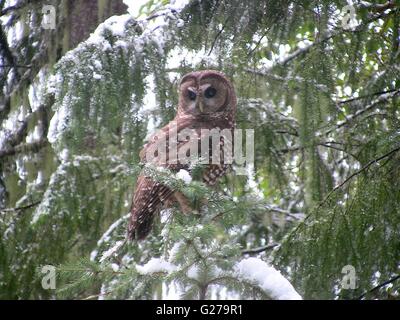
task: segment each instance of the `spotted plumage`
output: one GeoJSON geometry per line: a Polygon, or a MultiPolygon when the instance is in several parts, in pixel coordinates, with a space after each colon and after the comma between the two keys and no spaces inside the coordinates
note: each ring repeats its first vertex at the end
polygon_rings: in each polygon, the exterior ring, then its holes
{"type": "MultiPolygon", "coordinates": [[[[176,151],[172,147],[172,143],[175,138],[170,132],[183,133],[185,129],[190,129],[193,134],[192,139],[196,139],[199,147],[205,138],[202,134],[202,129],[228,129],[232,132],[235,124],[236,102],[236,96],[233,86],[223,73],[211,70],[206,70],[189,73],[181,79],[179,89],[179,103],[176,117],[167,125],[153,135],[140,153],[142,163],[150,163],[158,167],[164,167],[174,172],[184,169],[190,172],[191,162],[185,163],[179,161],[173,161],[175,153],[184,152],[189,146],[189,142],[183,139],[178,139],[176,151]],[[163,143],[167,146],[164,151],[156,148],[163,143]]],[[[176,200],[184,211],[188,211],[188,202],[182,194],[174,191],[142,173],[138,179],[131,207],[131,216],[128,230],[128,234],[131,239],[144,239],[150,231],[154,217],[164,205],[169,205],[176,200]]],[[[202,177],[203,182],[209,185],[215,185],[219,178],[224,175],[231,165],[224,163],[223,145],[225,140],[221,138],[220,145],[221,159],[220,163],[212,163],[211,152],[202,177]]],[[[211,150],[211,141],[207,143],[211,150]]]]}

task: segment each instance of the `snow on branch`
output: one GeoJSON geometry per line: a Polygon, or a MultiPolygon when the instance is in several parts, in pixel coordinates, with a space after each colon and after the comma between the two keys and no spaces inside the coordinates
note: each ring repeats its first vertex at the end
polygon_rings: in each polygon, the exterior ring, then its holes
{"type": "MultiPolygon", "coordinates": [[[[270,266],[265,262],[257,258],[246,258],[235,264],[232,271],[233,271],[229,277],[220,274],[218,279],[221,278],[230,278],[238,280],[240,282],[245,282],[257,287],[267,294],[270,298],[277,300],[301,300],[302,298],[297,292],[286,278],[282,276],[282,274],[274,268],[270,266]]],[[[186,271],[186,267],[182,268],[162,258],[153,258],[143,265],[136,265],[135,269],[140,274],[145,275],[162,274],[169,275],[174,272],[186,271]]],[[[188,272],[188,276],[192,278],[197,277],[192,274],[197,272],[197,267],[191,266],[193,270],[188,272]]]]}
{"type": "Polygon", "coordinates": [[[391,9],[396,7],[395,1],[394,0],[390,0],[385,3],[380,4],[378,3],[373,3],[366,1],[360,1],[359,6],[360,8],[364,8],[368,9],[372,11],[380,12],[384,11],[388,9],[391,9]]]}
{"type": "Polygon", "coordinates": [[[262,290],[270,297],[277,300],[302,300],[301,296],[296,291],[287,279],[281,275],[281,273],[274,268],[270,266],[265,262],[257,258],[252,257],[241,260],[234,268],[236,277],[240,280],[249,282],[254,285],[258,286],[262,290]]]}
{"type": "Polygon", "coordinates": [[[0,158],[6,157],[8,156],[12,156],[16,154],[21,153],[36,152],[43,148],[48,144],[45,140],[40,140],[42,141],[31,142],[33,143],[20,144],[14,147],[10,147],[0,150],[0,158]]]}
{"type": "Polygon", "coordinates": [[[391,92],[385,93],[381,95],[377,98],[375,99],[369,104],[364,108],[359,110],[353,114],[346,116],[346,119],[337,123],[335,127],[331,128],[324,132],[323,133],[323,135],[327,135],[331,133],[333,131],[341,128],[347,125],[356,118],[362,115],[376,107],[378,105],[382,103],[386,102],[400,94],[400,90],[396,90],[391,92]]]}
{"type": "Polygon", "coordinates": [[[143,266],[139,265],[136,266],[136,269],[139,273],[144,275],[156,273],[170,273],[176,270],[177,268],[175,265],[161,258],[152,258],[144,265],[143,266]]]}
{"type": "MultiPolygon", "coordinates": [[[[297,48],[285,56],[278,59],[274,61],[272,65],[260,71],[247,68],[246,72],[256,73],[261,76],[269,76],[275,78],[275,80],[286,80],[284,79],[280,79],[271,72],[278,66],[285,66],[293,60],[309,52],[313,48],[319,45],[321,45],[336,37],[345,33],[352,32],[352,33],[360,31],[371,23],[380,19],[382,19],[395,13],[397,10],[389,10],[383,12],[379,14],[373,14],[369,16],[367,20],[352,29],[344,29],[339,27],[320,35],[315,41],[308,44],[302,47],[297,48]]],[[[395,6],[389,3],[382,6],[382,8],[391,9],[395,6]]],[[[319,88],[324,91],[327,89],[322,85],[318,84],[319,88]]],[[[296,80],[304,80],[300,78],[296,80]]]]}

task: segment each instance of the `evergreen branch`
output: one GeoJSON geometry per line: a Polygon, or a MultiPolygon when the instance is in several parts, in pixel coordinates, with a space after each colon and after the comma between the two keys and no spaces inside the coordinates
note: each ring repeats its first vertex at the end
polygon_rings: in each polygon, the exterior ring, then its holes
{"type": "MultiPolygon", "coordinates": [[[[44,113],[47,107],[43,105],[40,105],[35,111],[28,114],[24,120],[20,121],[21,125],[19,127],[16,131],[12,133],[11,137],[7,138],[3,143],[4,145],[8,145],[15,146],[21,143],[25,137],[27,132],[28,126],[30,121],[34,116],[34,115],[38,114],[40,115],[44,113]]],[[[51,100],[51,105],[53,102],[53,100],[51,100]]],[[[0,153],[1,155],[1,150],[0,153]]]]}
{"type": "Polygon", "coordinates": [[[319,38],[313,42],[301,48],[296,49],[286,56],[281,59],[276,61],[268,68],[264,69],[263,74],[268,74],[269,73],[278,66],[286,66],[290,62],[298,57],[307,53],[314,47],[325,43],[339,35],[349,32],[353,33],[361,31],[365,27],[371,23],[395,13],[398,10],[391,10],[388,12],[384,12],[380,14],[371,16],[368,20],[351,30],[346,30],[342,28],[338,28],[332,31],[327,32],[322,38],[319,38]]]}
{"type": "Polygon", "coordinates": [[[354,159],[358,159],[356,155],[349,151],[342,148],[340,148],[328,143],[320,143],[317,145],[322,146],[328,148],[330,148],[335,150],[340,151],[352,156],[354,159]]]}
{"type": "Polygon", "coordinates": [[[296,132],[292,132],[285,130],[275,130],[276,133],[282,134],[286,134],[298,137],[300,135],[296,132]]]}
{"type": "Polygon", "coordinates": [[[100,262],[102,262],[107,259],[113,256],[125,246],[128,241],[128,237],[127,234],[125,238],[123,241],[119,242],[116,243],[113,248],[104,253],[103,254],[99,261],[100,262]]]}
{"type": "Polygon", "coordinates": [[[47,144],[48,144],[46,140],[41,140],[36,142],[21,144],[19,145],[14,147],[6,148],[2,150],[0,150],[0,158],[2,158],[12,156],[18,153],[38,152],[41,149],[47,146],[47,144]]]}
{"type": "Polygon", "coordinates": [[[400,275],[398,275],[376,286],[370,290],[365,292],[356,299],[359,300],[360,300],[366,296],[366,295],[371,293],[389,284],[394,282],[399,279],[400,279],[400,275]]]}
{"type": "MultiPolygon", "coordinates": [[[[16,59],[14,55],[11,50],[7,40],[7,37],[0,23],[0,52],[4,57],[10,64],[12,68],[15,68],[16,64],[16,59]]],[[[20,79],[20,75],[16,69],[15,73],[17,81],[21,80],[20,79]]]]}
{"type": "Polygon", "coordinates": [[[41,201],[36,201],[38,202],[34,202],[28,205],[12,208],[8,208],[0,209],[0,212],[11,212],[20,211],[24,210],[29,209],[41,203],[41,201]]]}
{"type": "MultiPolygon", "coordinates": [[[[324,37],[320,38],[313,42],[301,48],[296,49],[286,56],[281,59],[276,61],[269,67],[262,70],[257,70],[249,68],[245,68],[244,71],[255,74],[261,76],[268,77],[272,79],[285,82],[289,80],[300,81],[300,82],[309,81],[300,77],[286,78],[273,74],[270,72],[278,66],[286,66],[290,62],[300,56],[307,53],[314,47],[322,44],[332,39],[333,38],[346,32],[357,32],[362,30],[366,26],[375,21],[386,17],[396,12],[396,10],[391,10],[391,11],[372,16],[369,19],[352,30],[347,30],[340,28],[334,30],[326,33],[324,37]]],[[[368,6],[377,10],[375,11],[384,11],[387,9],[395,8],[395,4],[389,1],[385,4],[379,5],[372,5],[368,6]]],[[[321,90],[328,93],[328,88],[324,85],[316,83],[314,85],[321,90]]]]}
{"type": "Polygon", "coordinates": [[[292,146],[294,147],[289,147],[282,149],[277,150],[278,153],[286,153],[293,152],[297,151],[302,150],[306,147],[304,146],[292,146]]]}
{"type": "Polygon", "coordinates": [[[282,82],[287,86],[287,82],[292,81],[296,84],[299,83],[310,83],[314,86],[320,90],[324,92],[329,92],[327,85],[316,83],[314,79],[306,79],[299,76],[290,77],[290,76],[283,77],[275,74],[271,73],[272,70],[268,69],[264,70],[262,69],[244,68],[243,70],[248,73],[263,77],[277,81],[282,82]]]}
{"type": "Polygon", "coordinates": [[[17,65],[19,64],[14,65],[6,64],[2,64],[4,65],[0,65],[0,68],[8,68],[6,67],[14,68],[12,67],[19,68],[32,68],[32,66],[30,65],[17,65]]]}
{"type": "Polygon", "coordinates": [[[0,11],[0,16],[2,16],[8,14],[9,12],[18,10],[25,6],[31,2],[31,0],[26,0],[28,1],[21,1],[18,3],[5,8],[0,11]]]}
{"type": "Polygon", "coordinates": [[[239,279],[232,275],[225,275],[214,278],[207,282],[208,285],[216,283],[217,285],[219,281],[224,281],[229,282],[231,281],[236,282],[244,286],[244,287],[248,287],[256,291],[257,293],[266,298],[271,299],[267,292],[266,292],[257,284],[255,284],[248,280],[243,279],[239,279]]]}
{"type": "Polygon", "coordinates": [[[196,256],[199,257],[197,258],[192,261],[183,267],[178,271],[182,272],[186,272],[194,265],[200,261],[201,260],[197,259],[200,257],[203,259],[207,260],[208,258],[212,256],[216,253],[220,251],[220,248],[218,248],[214,250],[207,254],[205,255],[207,256],[202,257],[199,255],[196,256]]]}
{"type": "Polygon", "coordinates": [[[229,14],[228,16],[223,24],[223,25],[216,35],[213,41],[210,49],[208,53],[208,56],[210,56],[219,37],[221,35],[225,28],[227,24],[227,23],[231,17],[229,14]]]}
{"type": "Polygon", "coordinates": [[[344,120],[336,124],[336,126],[325,131],[325,132],[318,134],[317,132],[317,135],[327,135],[331,133],[333,131],[339,129],[348,124],[356,118],[371,110],[379,104],[385,102],[386,102],[390,99],[395,97],[400,94],[400,89],[397,89],[397,90],[386,93],[381,95],[364,108],[346,117],[346,120],[344,120]]]}
{"type": "Polygon", "coordinates": [[[341,105],[351,103],[355,101],[365,99],[374,96],[382,95],[396,91],[398,91],[398,89],[390,89],[392,90],[387,90],[364,95],[362,96],[354,97],[349,99],[343,100],[337,102],[337,105],[341,105]]]}
{"type": "Polygon", "coordinates": [[[341,183],[332,189],[327,195],[324,200],[321,201],[317,208],[317,209],[321,207],[330,197],[334,192],[341,188],[352,179],[357,176],[361,173],[366,170],[372,165],[386,158],[399,151],[400,151],[400,146],[379,157],[370,161],[360,169],[355,172],[349,176],[341,183]]]}
{"type": "Polygon", "coordinates": [[[385,11],[385,10],[394,8],[396,7],[395,0],[390,0],[385,3],[371,3],[366,1],[362,1],[359,3],[359,7],[368,9],[372,11],[379,12],[385,11]]]}
{"type": "Polygon", "coordinates": [[[215,221],[219,218],[221,217],[226,213],[232,212],[232,211],[236,210],[236,207],[226,210],[220,212],[211,218],[211,221],[215,221]]]}
{"type": "Polygon", "coordinates": [[[2,150],[0,150],[0,158],[3,158],[8,156],[12,156],[19,153],[37,152],[48,145],[48,142],[45,140],[41,140],[36,142],[23,144],[18,145],[18,146],[6,148],[2,150]]]}
{"type": "Polygon", "coordinates": [[[273,244],[271,244],[255,248],[250,249],[242,250],[242,255],[250,254],[257,254],[262,252],[271,250],[280,244],[275,243],[273,244]]]}
{"type": "MultiPolygon", "coordinates": [[[[10,93],[0,98],[0,104],[2,103],[6,106],[10,106],[12,97],[16,95],[21,91],[31,84],[33,80],[47,60],[48,55],[47,44],[43,43],[41,47],[37,51],[30,61],[31,68],[28,68],[25,73],[17,77],[17,82],[12,88],[10,93]]],[[[54,95],[50,93],[46,99],[46,106],[52,105],[54,100],[54,95]]],[[[7,110],[6,108],[0,111],[0,119],[5,118],[4,113],[9,112],[9,107],[7,110]]],[[[0,50],[3,41],[1,38],[1,25],[0,28],[0,50]]],[[[13,61],[11,64],[15,66],[17,62],[13,61]]]]}
{"type": "MultiPolygon", "coordinates": [[[[163,6],[156,9],[147,17],[141,20],[137,20],[137,23],[143,23],[144,21],[148,21],[153,20],[159,17],[166,17],[171,19],[171,15],[174,15],[174,19],[178,19],[178,16],[179,12],[173,8],[170,8],[163,6]]],[[[157,26],[153,31],[159,28],[161,26],[157,26]]]]}
{"type": "Polygon", "coordinates": [[[315,208],[315,209],[310,212],[299,225],[298,225],[288,234],[287,239],[289,239],[304,225],[305,221],[309,219],[315,211],[322,207],[325,202],[331,197],[334,192],[341,188],[352,179],[357,176],[361,173],[366,170],[372,165],[377,162],[386,158],[399,151],[400,151],[400,146],[394,149],[393,149],[387,153],[377,158],[372,160],[365,165],[360,169],[355,172],[345,179],[342,183],[338,185],[329,192],[326,196],[315,208]]]}
{"type": "MultiPolygon", "coordinates": [[[[100,238],[97,243],[97,247],[99,247],[104,243],[105,243],[107,238],[123,223],[129,218],[130,214],[131,213],[128,213],[117,220],[110,225],[109,227],[103,234],[100,238]]],[[[97,256],[96,254],[95,259],[97,256]]]]}
{"type": "Polygon", "coordinates": [[[315,144],[300,146],[295,146],[277,150],[278,153],[284,153],[295,152],[297,151],[306,149],[307,147],[314,146],[319,146],[332,149],[339,151],[344,152],[350,155],[355,159],[357,159],[356,155],[342,148],[337,147],[333,145],[328,142],[320,142],[315,144]]]}
{"type": "Polygon", "coordinates": [[[114,291],[107,291],[109,292],[105,292],[94,295],[91,295],[87,297],[82,299],[83,300],[90,300],[105,296],[114,293],[114,291]]]}
{"type": "Polygon", "coordinates": [[[105,274],[113,274],[117,275],[126,274],[126,272],[110,270],[95,270],[88,268],[70,267],[62,267],[60,271],[66,273],[71,272],[71,273],[75,272],[86,273],[95,275],[104,273],[105,274]]]}
{"type": "Polygon", "coordinates": [[[266,210],[270,210],[269,211],[278,213],[286,215],[296,219],[299,219],[293,214],[298,214],[302,215],[305,213],[298,212],[294,213],[284,209],[273,206],[267,205],[265,205],[266,210]]]}

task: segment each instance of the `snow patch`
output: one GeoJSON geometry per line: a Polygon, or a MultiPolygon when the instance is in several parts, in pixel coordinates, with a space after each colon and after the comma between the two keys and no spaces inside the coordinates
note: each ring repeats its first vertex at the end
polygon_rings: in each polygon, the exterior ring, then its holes
{"type": "Polygon", "coordinates": [[[56,111],[54,115],[50,121],[49,130],[47,136],[48,141],[52,144],[56,143],[58,140],[62,132],[67,128],[70,115],[71,112],[68,107],[68,103],[66,100],[56,111]]]}
{"type": "Polygon", "coordinates": [[[139,273],[144,275],[154,273],[163,272],[170,273],[176,270],[176,266],[169,262],[161,258],[153,258],[143,266],[138,265],[137,264],[136,269],[139,273]]]}
{"type": "Polygon", "coordinates": [[[187,274],[187,275],[189,278],[196,279],[198,278],[199,270],[197,266],[195,265],[193,265],[188,269],[187,274]]]}
{"type": "Polygon", "coordinates": [[[100,262],[102,262],[111,256],[118,251],[120,247],[124,244],[124,241],[118,241],[114,244],[115,245],[103,253],[102,258],[101,256],[100,262]]]}
{"type": "Polygon", "coordinates": [[[169,262],[173,262],[173,260],[175,260],[177,254],[180,249],[180,248],[184,243],[183,241],[179,241],[174,244],[169,253],[169,262]]]}
{"type": "Polygon", "coordinates": [[[175,282],[177,281],[172,281],[171,284],[167,285],[164,281],[162,284],[162,300],[179,300],[184,291],[180,290],[179,285],[175,282]]]}
{"type": "Polygon", "coordinates": [[[119,270],[119,265],[115,263],[113,263],[112,262],[111,267],[114,272],[118,272],[119,270]]]}
{"type": "Polygon", "coordinates": [[[86,42],[88,44],[93,44],[97,45],[104,42],[104,35],[107,30],[111,32],[113,36],[117,36],[121,37],[125,36],[126,24],[133,18],[128,14],[117,16],[113,16],[109,18],[99,25],[95,31],[91,34],[89,38],[86,42]]]}
{"type": "Polygon", "coordinates": [[[187,184],[188,184],[192,181],[192,177],[190,176],[189,172],[183,169],[182,169],[176,174],[176,178],[182,180],[187,184]]]}
{"type": "Polygon", "coordinates": [[[235,274],[238,278],[244,281],[248,281],[253,284],[258,286],[272,298],[278,300],[302,300],[301,296],[296,291],[286,278],[283,277],[280,272],[263,261],[257,258],[252,257],[250,258],[244,259],[237,263],[234,268],[235,274]]]}

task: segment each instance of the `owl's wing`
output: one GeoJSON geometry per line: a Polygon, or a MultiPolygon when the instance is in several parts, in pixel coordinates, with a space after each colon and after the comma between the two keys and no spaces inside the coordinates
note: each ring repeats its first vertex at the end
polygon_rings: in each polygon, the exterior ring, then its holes
{"type": "MultiPolygon", "coordinates": [[[[132,239],[140,240],[145,238],[151,230],[154,217],[160,210],[164,202],[168,201],[172,197],[173,191],[167,187],[142,174],[139,175],[136,188],[134,194],[131,209],[131,215],[128,230],[128,236],[132,239]]],[[[157,146],[157,143],[162,143],[163,139],[168,139],[168,132],[170,128],[169,124],[154,134],[149,140],[149,141],[140,152],[140,158],[143,163],[152,163],[153,165],[166,167],[173,171],[178,169],[176,165],[170,165],[167,163],[162,163],[156,158],[150,161],[149,157],[153,156],[153,154],[148,152],[153,152],[157,146]]]]}
{"type": "Polygon", "coordinates": [[[162,206],[163,202],[167,200],[173,193],[169,188],[159,183],[152,180],[152,179],[141,174],[138,179],[131,209],[131,215],[128,230],[128,236],[132,239],[140,240],[145,238],[149,233],[151,229],[155,214],[158,213],[162,206]]]}
{"type": "Polygon", "coordinates": [[[223,164],[209,164],[203,174],[203,182],[207,184],[208,185],[215,185],[219,178],[220,178],[225,175],[227,171],[231,168],[231,165],[223,164]]]}
{"type": "MultiPolygon", "coordinates": [[[[157,159],[154,159],[153,164],[158,165],[165,166],[173,171],[178,170],[183,168],[185,166],[178,166],[174,164],[169,164],[169,156],[168,147],[170,138],[170,133],[175,132],[175,134],[186,128],[189,128],[194,121],[192,117],[182,116],[183,117],[176,118],[168,124],[156,132],[151,136],[146,144],[140,152],[139,157],[143,163],[149,162],[148,156],[153,157],[153,155],[151,152],[157,148],[157,144],[161,144],[160,145],[159,151],[165,152],[165,159],[166,163],[159,163],[157,159]],[[167,146],[167,149],[162,148],[166,142],[167,146]]],[[[181,141],[176,141],[177,136],[174,136],[175,141],[177,144],[177,149],[178,149],[187,142],[181,141]]]]}
{"type": "MultiPolygon", "coordinates": [[[[131,209],[131,215],[128,232],[130,238],[140,240],[146,237],[151,229],[154,217],[159,211],[164,203],[172,198],[174,191],[163,185],[142,174],[138,177],[138,180],[131,209]]],[[[190,128],[193,123],[193,119],[189,117],[181,117],[176,121],[172,121],[166,126],[158,131],[149,141],[140,153],[141,162],[150,162],[157,166],[165,167],[174,172],[184,169],[189,170],[189,164],[174,164],[168,163],[169,154],[167,149],[160,148],[161,152],[166,152],[166,163],[161,162],[155,158],[151,161],[150,159],[153,155],[158,143],[163,143],[164,138],[169,142],[169,130],[174,129],[178,132],[186,128],[190,128]]],[[[210,185],[214,185],[219,177],[223,176],[229,167],[228,165],[220,164],[209,164],[203,175],[203,181],[210,185]]],[[[186,141],[180,141],[176,144],[178,150],[186,145],[186,141]]],[[[197,136],[200,137],[200,132],[197,136]]],[[[209,122],[207,125],[211,125],[209,122]]],[[[201,125],[198,130],[202,127],[201,125]]]]}
{"type": "Polygon", "coordinates": [[[225,163],[225,154],[224,146],[229,140],[233,151],[232,136],[227,136],[225,135],[220,138],[220,148],[219,150],[221,159],[220,163],[212,163],[212,151],[213,153],[211,141],[209,143],[209,155],[210,155],[209,159],[210,163],[206,166],[206,170],[203,173],[203,182],[209,185],[215,185],[219,178],[225,175],[231,168],[231,164],[225,163]]]}

